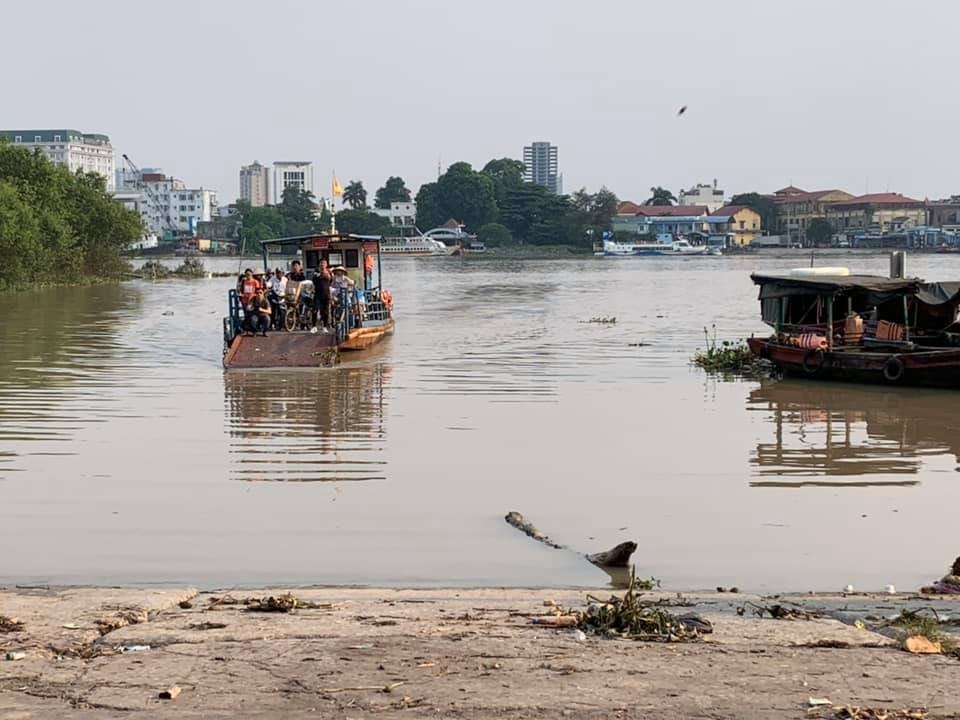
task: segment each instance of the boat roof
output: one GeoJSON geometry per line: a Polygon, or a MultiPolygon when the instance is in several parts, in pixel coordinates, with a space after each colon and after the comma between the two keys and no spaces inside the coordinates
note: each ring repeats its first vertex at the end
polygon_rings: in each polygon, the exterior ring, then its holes
{"type": "Polygon", "coordinates": [[[308,235],[283,237],[281,238],[274,238],[260,241],[262,246],[281,246],[285,245],[302,244],[308,241],[320,238],[326,238],[333,242],[355,242],[382,241],[382,235],[366,235],[339,233],[316,233],[308,235]]]}
{"type": "Polygon", "coordinates": [[[803,276],[754,274],[750,276],[755,284],[760,286],[760,300],[792,296],[811,295],[863,294],[871,304],[881,304],[897,296],[916,295],[920,289],[921,281],[917,278],[891,278],[869,275],[815,275],[803,276]]]}

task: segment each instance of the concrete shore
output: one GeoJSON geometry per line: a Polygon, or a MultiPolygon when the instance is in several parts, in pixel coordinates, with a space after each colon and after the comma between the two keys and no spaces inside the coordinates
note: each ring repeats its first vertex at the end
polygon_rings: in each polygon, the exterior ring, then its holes
{"type": "MultiPolygon", "coordinates": [[[[925,708],[927,718],[960,717],[960,661],[949,655],[909,655],[892,637],[853,625],[854,616],[894,615],[903,608],[936,606],[939,612],[960,613],[958,599],[893,596],[781,596],[775,602],[819,609],[826,616],[808,620],[779,620],[751,615],[752,607],[775,601],[743,594],[684,594],[683,603],[713,624],[714,632],[695,643],[658,643],[580,636],[573,630],[534,626],[530,618],[550,611],[544,601],[581,609],[589,592],[607,598],[610,590],[446,589],[413,590],[334,588],[231,591],[233,599],[292,593],[317,607],[285,613],[250,612],[241,604],[215,604],[225,593],[201,593],[188,589],[19,589],[0,590],[0,615],[20,620],[23,628],[0,633],[0,718],[108,718],[137,716],[191,718],[373,718],[611,718],[810,718],[809,698],[829,698],[834,708],[816,708],[815,717],[843,717],[842,705],[892,709],[925,708]],[[183,691],[174,699],[159,699],[159,693],[175,685],[183,691]]],[[[677,593],[647,593],[645,597],[678,600],[677,593]]]]}

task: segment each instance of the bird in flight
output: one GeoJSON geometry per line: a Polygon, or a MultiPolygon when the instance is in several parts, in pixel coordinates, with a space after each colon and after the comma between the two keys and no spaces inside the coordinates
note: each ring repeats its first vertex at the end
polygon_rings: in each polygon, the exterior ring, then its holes
{"type": "Polygon", "coordinates": [[[686,111],[688,106],[684,105],[679,110],[677,114],[679,116],[683,115],[686,111]]]}

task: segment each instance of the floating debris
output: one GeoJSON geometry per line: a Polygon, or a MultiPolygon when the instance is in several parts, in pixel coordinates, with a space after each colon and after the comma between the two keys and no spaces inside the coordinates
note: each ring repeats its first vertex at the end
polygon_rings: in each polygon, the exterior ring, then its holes
{"type": "Polygon", "coordinates": [[[736,609],[738,616],[744,616],[749,608],[754,615],[761,618],[768,616],[774,619],[789,620],[811,620],[819,617],[816,613],[796,607],[789,607],[779,604],[763,605],[748,601],[736,609]]]}
{"type": "Polygon", "coordinates": [[[584,321],[578,321],[582,324],[616,324],[616,317],[608,317],[602,316],[600,317],[593,317],[588,320],[584,321]]]}
{"type": "Polygon", "coordinates": [[[873,708],[847,705],[843,706],[837,706],[832,704],[828,706],[811,706],[806,717],[834,720],[927,720],[928,712],[925,708],[904,709],[898,710],[883,708],[873,708]]]}
{"type": "Polygon", "coordinates": [[[26,658],[26,653],[17,651],[6,652],[5,659],[8,661],[16,661],[21,660],[26,658]]]}
{"type": "Polygon", "coordinates": [[[704,328],[705,341],[706,349],[696,349],[692,363],[710,373],[735,375],[755,377],[769,375],[771,368],[769,363],[754,356],[744,341],[730,341],[726,340],[717,342],[716,325],[712,325],[712,335],[708,329],[704,328]]]}
{"type": "Polygon", "coordinates": [[[297,609],[332,609],[333,605],[328,603],[321,604],[303,600],[295,596],[291,592],[283,595],[260,598],[249,598],[241,599],[233,598],[230,594],[219,597],[211,597],[209,605],[210,609],[222,606],[244,605],[247,611],[256,612],[266,612],[287,613],[297,609]]]}
{"type": "Polygon", "coordinates": [[[24,630],[24,623],[16,618],[11,618],[0,614],[0,633],[18,632],[24,630]]]}
{"type": "Polygon", "coordinates": [[[219,622],[203,622],[199,623],[193,623],[188,626],[189,629],[202,631],[227,628],[227,624],[219,622]]]}

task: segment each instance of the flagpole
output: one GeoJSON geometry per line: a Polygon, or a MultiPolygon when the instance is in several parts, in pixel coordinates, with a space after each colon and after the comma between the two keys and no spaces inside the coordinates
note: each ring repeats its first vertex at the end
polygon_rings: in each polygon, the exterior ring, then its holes
{"type": "Polygon", "coordinates": [[[336,234],[336,224],[335,220],[336,212],[335,204],[336,194],[336,175],[334,169],[331,187],[331,234],[336,234]]]}

